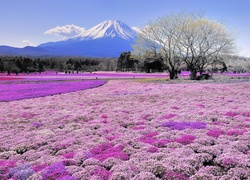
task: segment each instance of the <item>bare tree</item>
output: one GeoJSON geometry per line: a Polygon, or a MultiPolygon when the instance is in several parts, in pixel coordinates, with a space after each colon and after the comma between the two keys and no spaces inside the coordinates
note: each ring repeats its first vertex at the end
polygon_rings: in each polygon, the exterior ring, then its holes
{"type": "Polygon", "coordinates": [[[201,17],[189,16],[183,31],[182,37],[180,39],[180,48],[182,52],[183,58],[182,58],[186,64],[191,73],[191,79],[196,79],[197,71],[201,74],[208,65],[212,65],[217,62],[219,63],[223,62],[223,58],[227,55],[235,52],[234,39],[232,33],[228,32],[225,26],[217,22],[201,17]]]}
{"type": "Polygon", "coordinates": [[[182,12],[177,14],[173,14],[159,18],[154,21],[151,21],[143,27],[139,34],[139,38],[134,46],[134,54],[144,55],[151,51],[151,54],[161,56],[164,64],[165,64],[170,75],[170,79],[174,79],[176,72],[183,61],[185,63],[191,74],[191,79],[196,79],[197,72],[202,73],[204,69],[209,65],[211,65],[218,60],[220,56],[230,53],[235,49],[234,44],[234,39],[232,36],[222,24],[216,22],[203,17],[192,14],[182,12]]]}
{"type": "Polygon", "coordinates": [[[176,73],[181,63],[179,47],[179,40],[183,33],[183,28],[185,20],[181,14],[172,14],[165,17],[158,18],[157,20],[148,22],[148,24],[144,26],[140,32],[137,40],[135,45],[133,46],[135,54],[143,55],[149,57],[149,56],[154,57],[159,57],[156,59],[162,59],[162,62],[166,67],[170,75],[170,79],[174,79],[176,77],[176,73]]]}

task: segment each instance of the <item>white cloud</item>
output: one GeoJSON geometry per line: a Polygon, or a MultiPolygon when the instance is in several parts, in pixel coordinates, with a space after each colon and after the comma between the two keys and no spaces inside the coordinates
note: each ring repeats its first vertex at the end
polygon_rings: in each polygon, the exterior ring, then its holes
{"type": "Polygon", "coordinates": [[[63,36],[65,38],[69,38],[77,35],[85,31],[85,28],[77,26],[72,24],[73,25],[58,26],[54,28],[48,30],[43,33],[46,34],[50,34],[58,36],[63,36]]]}
{"type": "Polygon", "coordinates": [[[22,42],[27,46],[35,46],[33,43],[28,40],[23,40],[22,42]]]}

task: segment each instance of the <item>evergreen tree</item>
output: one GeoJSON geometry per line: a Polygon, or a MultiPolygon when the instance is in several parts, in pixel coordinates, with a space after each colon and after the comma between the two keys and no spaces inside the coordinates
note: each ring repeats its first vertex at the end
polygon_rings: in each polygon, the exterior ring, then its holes
{"type": "Polygon", "coordinates": [[[2,60],[0,60],[0,72],[4,72],[5,70],[5,68],[2,60]]]}

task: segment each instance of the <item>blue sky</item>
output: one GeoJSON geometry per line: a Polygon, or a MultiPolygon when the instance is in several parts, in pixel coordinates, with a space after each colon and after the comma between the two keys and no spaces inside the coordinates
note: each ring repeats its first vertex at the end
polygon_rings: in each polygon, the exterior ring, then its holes
{"type": "Polygon", "coordinates": [[[60,34],[61,31],[56,33],[57,30],[71,24],[69,28],[77,33],[81,30],[88,29],[106,20],[120,20],[131,26],[140,28],[149,21],[166,15],[170,13],[184,11],[190,12],[203,13],[210,19],[215,20],[224,24],[235,33],[237,40],[237,44],[239,47],[239,55],[250,57],[250,0],[0,0],[0,45],[7,45],[17,47],[23,47],[29,44],[38,45],[45,42],[62,40],[66,37],[60,34]],[[58,25],[59,27],[53,31],[58,25]]]}

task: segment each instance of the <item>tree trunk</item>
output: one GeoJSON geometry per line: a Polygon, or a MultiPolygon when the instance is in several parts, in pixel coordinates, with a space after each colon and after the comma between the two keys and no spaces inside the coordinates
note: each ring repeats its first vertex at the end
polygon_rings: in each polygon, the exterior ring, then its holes
{"type": "Polygon", "coordinates": [[[175,71],[176,70],[169,70],[170,78],[171,79],[175,79],[175,74],[176,76],[175,71]]]}
{"type": "Polygon", "coordinates": [[[196,80],[197,75],[197,71],[195,70],[190,70],[191,74],[190,75],[190,79],[192,80],[196,80]]]}

